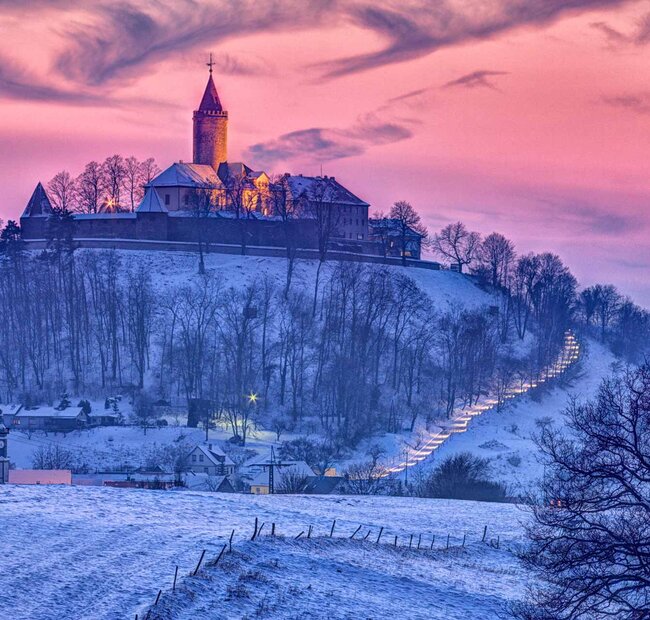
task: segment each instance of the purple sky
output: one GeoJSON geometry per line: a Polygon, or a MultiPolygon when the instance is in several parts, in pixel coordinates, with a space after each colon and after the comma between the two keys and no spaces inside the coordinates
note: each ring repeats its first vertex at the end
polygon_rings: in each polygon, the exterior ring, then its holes
{"type": "Polygon", "coordinates": [[[484,234],[497,230],[513,238],[520,252],[550,250],[560,254],[583,283],[612,282],[640,303],[650,305],[649,180],[650,131],[650,3],[615,0],[399,0],[377,2],[366,0],[237,2],[188,0],[71,2],[64,0],[0,1],[0,218],[18,218],[37,181],[46,181],[63,168],[76,175],[87,161],[117,153],[155,158],[160,166],[191,157],[191,112],[198,104],[207,76],[204,64],[209,51],[216,53],[216,85],[230,116],[229,157],[272,172],[331,173],[377,209],[387,210],[396,199],[407,199],[420,211],[432,232],[456,218],[484,234]]]}

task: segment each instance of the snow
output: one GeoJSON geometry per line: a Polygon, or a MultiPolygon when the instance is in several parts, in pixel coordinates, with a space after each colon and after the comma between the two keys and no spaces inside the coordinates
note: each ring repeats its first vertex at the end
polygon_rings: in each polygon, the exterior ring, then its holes
{"type": "Polygon", "coordinates": [[[531,394],[518,398],[501,411],[492,410],[474,419],[465,433],[453,435],[433,454],[434,458],[426,465],[430,466],[451,455],[467,451],[489,460],[493,477],[506,483],[513,494],[524,491],[543,475],[543,466],[538,460],[538,451],[533,440],[533,435],[538,432],[540,421],[547,419],[559,427],[564,424],[563,412],[573,396],[582,401],[593,398],[602,379],[610,375],[616,362],[614,355],[600,343],[590,340],[582,348],[581,358],[577,365],[568,372],[565,379],[554,380],[550,386],[531,394]]]}
{"type": "Polygon", "coordinates": [[[215,618],[240,618],[255,611],[265,596],[269,604],[285,605],[266,617],[354,618],[359,617],[462,618],[495,618],[502,603],[522,596],[525,579],[512,551],[521,541],[523,512],[514,505],[409,498],[314,496],[262,496],[174,491],[123,490],[98,487],[29,487],[8,485],[0,488],[0,521],[3,526],[3,587],[0,591],[0,616],[16,620],[62,618],[102,620],[140,617],[162,588],[165,592],[161,604],[167,605],[175,567],[179,565],[179,588],[174,612],[160,618],[215,618]],[[218,554],[234,528],[234,554],[224,564],[187,580],[204,548],[207,562],[218,554]],[[251,593],[251,600],[224,597],[224,592],[241,580],[251,593]],[[249,542],[255,517],[266,523],[259,543],[249,542]],[[423,548],[419,550],[403,548],[411,534],[422,534],[423,548]],[[494,549],[481,542],[484,524],[488,526],[488,539],[500,538],[500,549],[494,549]],[[312,524],[316,540],[293,539],[312,524]],[[349,536],[362,524],[357,539],[372,531],[366,542],[350,542],[349,536]],[[272,521],[285,539],[267,539],[272,521]],[[260,570],[269,582],[256,584],[257,577],[245,575],[260,570]],[[335,540],[324,540],[336,518],[335,540]],[[375,543],[381,525],[383,546],[375,543]],[[436,537],[433,551],[428,551],[432,534],[436,537]],[[390,548],[397,534],[399,549],[390,548]],[[459,548],[466,534],[466,549],[459,548]],[[449,533],[451,550],[445,549],[449,533]],[[276,558],[278,567],[268,566],[276,558]]]}

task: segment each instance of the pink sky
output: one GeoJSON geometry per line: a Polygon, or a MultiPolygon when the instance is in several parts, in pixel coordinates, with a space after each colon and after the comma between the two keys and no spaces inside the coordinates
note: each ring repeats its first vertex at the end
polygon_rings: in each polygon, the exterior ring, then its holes
{"type": "Polygon", "coordinates": [[[650,4],[618,0],[413,0],[374,2],[367,0],[277,0],[265,3],[244,1],[81,2],[32,0],[26,8],[0,0],[0,218],[18,218],[35,185],[65,168],[76,176],[87,161],[117,153],[155,158],[161,167],[191,156],[191,113],[199,101],[208,75],[204,64],[209,50],[216,55],[215,81],[229,115],[229,158],[269,172],[323,173],[334,175],[376,209],[387,210],[396,199],[410,200],[432,231],[457,218],[483,234],[496,230],[513,238],[520,252],[549,250],[560,254],[583,284],[611,281],[641,304],[650,305],[649,201],[650,121],[650,4]]]}

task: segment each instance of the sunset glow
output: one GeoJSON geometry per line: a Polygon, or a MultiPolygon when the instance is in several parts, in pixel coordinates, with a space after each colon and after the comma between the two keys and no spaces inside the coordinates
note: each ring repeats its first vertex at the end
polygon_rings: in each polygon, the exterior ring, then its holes
{"type": "Polygon", "coordinates": [[[0,63],[1,219],[17,219],[38,181],[46,182],[61,169],[77,175],[85,163],[116,153],[154,158],[163,169],[174,161],[191,159],[192,116],[206,84],[208,52],[214,52],[214,78],[229,118],[229,156],[271,173],[331,174],[380,211],[401,199],[412,202],[432,232],[457,219],[485,235],[496,229],[515,240],[518,251],[557,251],[584,285],[609,280],[640,303],[650,304],[648,225],[650,98],[647,82],[649,28],[646,3],[617,1],[492,0],[486,4],[453,0],[370,3],[365,1],[239,3],[164,1],[151,8],[146,3],[61,2],[2,3],[0,63]]]}

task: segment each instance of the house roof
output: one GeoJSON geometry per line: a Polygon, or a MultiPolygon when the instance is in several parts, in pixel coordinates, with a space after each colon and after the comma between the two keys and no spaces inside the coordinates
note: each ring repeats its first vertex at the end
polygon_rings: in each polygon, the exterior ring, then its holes
{"type": "Polygon", "coordinates": [[[368,206],[370,205],[358,197],[342,185],[333,177],[313,177],[298,175],[288,175],[286,178],[289,190],[294,199],[303,196],[308,200],[322,200],[330,203],[357,206],[368,206]]]}
{"type": "Polygon", "coordinates": [[[190,453],[190,454],[198,449],[201,452],[207,457],[210,462],[216,466],[225,465],[230,466],[234,466],[234,462],[215,444],[209,444],[210,448],[205,445],[197,445],[190,453]]]}
{"type": "Polygon", "coordinates": [[[208,186],[216,188],[222,187],[222,183],[214,169],[210,165],[179,162],[175,162],[149,182],[149,186],[157,188],[166,187],[187,187],[194,188],[208,186]]]}
{"type": "Polygon", "coordinates": [[[208,113],[223,112],[223,108],[215,85],[211,74],[210,75],[201,101],[199,106],[198,111],[208,113]]]}
{"type": "Polygon", "coordinates": [[[8,404],[6,405],[0,404],[0,414],[5,415],[16,415],[21,409],[23,405],[17,404],[8,404]]]}
{"type": "Polygon", "coordinates": [[[74,406],[61,410],[56,409],[53,407],[40,407],[29,409],[23,408],[17,413],[15,417],[20,418],[39,418],[44,417],[60,419],[73,419],[83,414],[83,408],[74,406]]]}
{"type": "Polygon", "coordinates": [[[142,200],[137,208],[137,212],[142,213],[165,213],[169,211],[163,204],[156,190],[152,187],[148,187],[142,200]]]}
{"type": "Polygon", "coordinates": [[[21,217],[48,216],[53,212],[51,203],[43,186],[39,181],[21,217]]]}
{"type": "Polygon", "coordinates": [[[303,492],[306,494],[329,494],[334,492],[338,486],[343,481],[343,477],[339,476],[311,476],[308,480],[303,492]]]}

